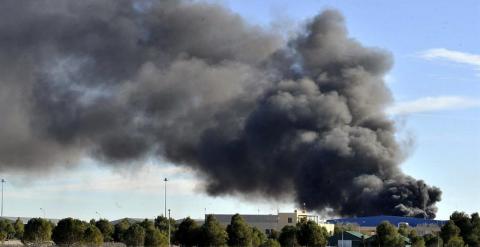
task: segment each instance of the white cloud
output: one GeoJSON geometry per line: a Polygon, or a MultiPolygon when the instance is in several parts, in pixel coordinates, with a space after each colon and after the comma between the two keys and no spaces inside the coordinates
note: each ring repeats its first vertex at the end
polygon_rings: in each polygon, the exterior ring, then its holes
{"type": "Polygon", "coordinates": [[[479,71],[478,75],[480,76],[480,55],[476,54],[468,53],[441,48],[435,48],[424,51],[420,53],[420,57],[428,60],[441,59],[453,62],[458,63],[474,66],[477,71],[479,71]]]}
{"type": "Polygon", "coordinates": [[[466,97],[456,96],[441,96],[437,97],[426,97],[418,99],[411,101],[399,102],[392,106],[387,109],[387,113],[394,115],[399,115],[415,113],[432,112],[437,111],[472,108],[480,107],[480,100],[466,97]]]}

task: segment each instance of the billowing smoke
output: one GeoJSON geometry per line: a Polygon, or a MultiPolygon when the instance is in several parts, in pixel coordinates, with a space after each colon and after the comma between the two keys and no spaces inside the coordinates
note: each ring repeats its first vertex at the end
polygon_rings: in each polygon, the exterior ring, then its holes
{"type": "Polygon", "coordinates": [[[47,170],[82,157],[92,157],[104,163],[118,165],[149,157],[165,159],[176,164],[192,167],[206,183],[206,191],[212,195],[236,194],[261,196],[276,199],[292,194],[298,203],[315,210],[332,209],[340,215],[364,215],[387,214],[434,218],[436,211],[435,203],[440,200],[440,190],[404,174],[399,167],[404,155],[395,137],[395,125],[383,112],[392,98],[382,79],[393,63],[386,51],[366,47],[348,37],[343,18],[338,12],[329,10],[313,18],[299,34],[287,41],[270,31],[248,24],[238,16],[219,6],[204,3],[171,1],[84,0],[80,1],[40,0],[25,1],[5,0],[0,3],[0,170],[5,171],[47,170]]]}

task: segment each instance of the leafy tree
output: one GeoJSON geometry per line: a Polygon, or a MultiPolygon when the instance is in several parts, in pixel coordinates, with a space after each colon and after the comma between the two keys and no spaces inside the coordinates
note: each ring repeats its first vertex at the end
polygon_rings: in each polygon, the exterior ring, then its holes
{"type": "Polygon", "coordinates": [[[261,246],[265,241],[266,243],[267,238],[265,234],[262,231],[255,227],[253,227],[252,230],[252,245],[253,247],[257,247],[261,246]]]}
{"type": "Polygon", "coordinates": [[[411,228],[407,226],[409,225],[401,224],[403,225],[400,225],[398,229],[398,233],[403,236],[408,237],[411,231],[411,228]]]}
{"type": "Polygon", "coordinates": [[[95,225],[89,224],[88,225],[84,231],[83,242],[89,246],[100,246],[102,245],[104,241],[102,232],[95,226],[95,225]]]}
{"type": "Polygon", "coordinates": [[[228,235],[228,245],[231,246],[251,246],[252,242],[252,231],[250,227],[249,226],[239,214],[234,214],[231,219],[231,223],[228,225],[226,230],[228,235]]]}
{"type": "Polygon", "coordinates": [[[128,246],[143,246],[145,242],[145,229],[139,224],[132,224],[125,233],[124,237],[125,239],[125,244],[128,246]]]}
{"type": "Polygon", "coordinates": [[[349,223],[345,224],[336,224],[334,227],[334,235],[341,234],[342,230],[343,232],[348,231],[358,231],[357,229],[361,228],[360,227],[358,224],[354,224],[349,223]]]}
{"type": "Polygon", "coordinates": [[[140,223],[140,224],[145,230],[152,229],[156,229],[154,222],[147,219],[145,219],[145,220],[140,223]]]}
{"type": "Polygon", "coordinates": [[[114,227],[108,220],[104,219],[101,219],[96,222],[95,221],[95,226],[100,230],[103,236],[103,240],[106,242],[110,242],[113,241],[114,227]]]}
{"type": "Polygon", "coordinates": [[[180,223],[177,230],[175,234],[175,240],[182,246],[186,246],[186,247],[198,245],[200,241],[200,228],[194,220],[193,220],[189,217],[187,217],[180,223]]]}
{"type": "Polygon", "coordinates": [[[395,227],[387,221],[385,221],[381,223],[376,227],[377,239],[376,237],[377,243],[381,246],[389,246],[393,247],[398,246],[404,246],[404,240],[403,240],[395,227]]]}
{"type": "Polygon", "coordinates": [[[129,229],[130,225],[130,224],[127,219],[124,219],[118,223],[114,226],[114,240],[118,242],[125,242],[125,238],[124,237],[127,230],[129,229]]]}
{"type": "Polygon", "coordinates": [[[480,217],[478,213],[474,213],[471,215],[472,231],[472,241],[471,245],[474,246],[480,246],[480,217]]]}
{"type": "Polygon", "coordinates": [[[460,228],[457,226],[456,225],[453,220],[449,220],[444,226],[442,226],[440,234],[444,242],[447,243],[453,238],[459,236],[460,232],[460,228]]]}
{"type": "Polygon", "coordinates": [[[287,225],[282,228],[281,231],[279,238],[279,243],[280,241],[281,246],[288,246],[288,247],[292,246],[296,246],[298,245],[297,238],[297,230],[295,226],[291,226],[287,225]]]}
{"type": "Polygon", "coordinates": [[[170,238],[173,239],[174,239],[174,234],[176,231],[176,223],[174,219],[172,218],[171,217],[169,221],[168,218],[167,218],[163,216],[158,216],[154,221],[155,227],[157,228],[167,236],[168,236],[168,232],[169,222],[170,224],[170,238]]]}
{"type": "Polygon", "coordinates": [[[411,230],[408,236],[410,239],[412,243],[412,247],[425,247],[425,241],[423,237],[417,235],[417,232],[415,230],[411,230]]]}
{"type": "Polygon", "coordinates": [[[227,233],[213,215],[208,215],[204,223],[201,228],[201,245],[204,246],[224,246],[227,242],[227,237],[228,239],[227,233]]]}
{"type": "Polygon", "coordinates": [[[423,236],[425,243],[426,247],[432,247],[443,246],[443,242],[441,238],[438,236],[436,236],[431,234],[427,234],[423,236]]]}
{"type": "Polygon", "coordinates": [[[15,231],[15,238],[20,239],[24,238],[23,237],[24,231],[24,227],[25,227],[22,221],[21,221],[18,217],[13,226],[15,231]]]}
{"type": "Polygon", "coordinates": [[[25,229],[23,239],[26,242],[31,242],[37,244],[48,241],[51,239],[52,231],[52,224],[46,220],[41,218],[33,218],[29,220],[25,226],[25,229]]]}
{"type": "Polygon", "coordinates": [[[5,237],[5,239],[9,239],[13,238],[15,234],[15,231],[14,227],[11,222],[5,219],[1,219],[0,222],[0,232],[4,233],[5,237]]]}
{"type": "Polygon", "coordinates": [[[464,247],[464,242],[462,238],[463,237],[458,236],[454,236],[450,238],[446,245],[446,247],[464,247]]]}
{"type": "Polygon", "coordinates": [[[278,241],[280,233],[274,229],[271,229],[267,237],[270,239],[273,239],[278,241]]]}
{"type": "Polygon", "coordinates": [[[271,238],[267,240],[266,239],[266,243],[265,241],[261,246],[262,247],[279,247],[281,246],[279,242],[276,240],[271,238]]]}
{"type": "Polygon", "coordinates": [[[303,246],[326,246],[327,242],[328,234],[326,230],[313,221],[304,221],[297,223],[297,235],[298,243],[303,246]]]}
{"type": "Polygon", "coordinates": [[[0,231],[0,241],[2,244],[2,246],[5,240],[6,240],[7,236],[6,232],[0,231]]]}
{"type": "Polygon", "coordinates": [[[467,214],[463,212],[454,212],[450,217],[450,218],[460,230],[459,236],[461,236],[465,243],[469,246],[480,246],[480,219],[478,213],[471,214],[471,217],[467,214]]]}
{"type": "Polygon", "coordinates": [[[149,228],[146,229],[145,238],[145,246],[155,247],[160,246],[168,246],[168,237],[158,229],[149,227],[149,228]]]}
{"type": "Polygon", "coordinates": [[[84,233],[86,227],[86,223],[80,220],[71,218],[66,218],[59,221],[53,231],[52,236],[53,241],[58,245],[65,245],[69,246],[83,241],[84,233]]]}

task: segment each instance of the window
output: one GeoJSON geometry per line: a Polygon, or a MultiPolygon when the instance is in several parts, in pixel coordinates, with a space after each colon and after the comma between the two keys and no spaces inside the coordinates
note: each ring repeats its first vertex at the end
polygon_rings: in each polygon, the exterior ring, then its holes
{"type": "Polygon", "coordinates": [[[292,218],[290,216],[288,219],[288,223],[292,223],[292,218]]]}

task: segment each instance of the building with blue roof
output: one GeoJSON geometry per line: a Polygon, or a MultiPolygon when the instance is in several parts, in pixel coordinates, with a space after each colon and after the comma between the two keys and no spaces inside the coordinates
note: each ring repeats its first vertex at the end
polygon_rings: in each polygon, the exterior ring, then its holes
{"type": "Polygon", "coordinates": [[[425,234],[439,231],[441,227],[448,221],[444,220],[437,220],[418,218],[411,217],[393,216],[389,216],[381,215],[379,216],[357,217],[345,218],[333,219],[327,220],[328,223],[337,224],[348,224],[353,225],[358,228],[355,230],[361,231],[367,233],[373,233],[377,225],[384,221],[387,221],[398,228],[401,225],[406,225],[415,229],[417,233],[422,235],[425,234]]]}

